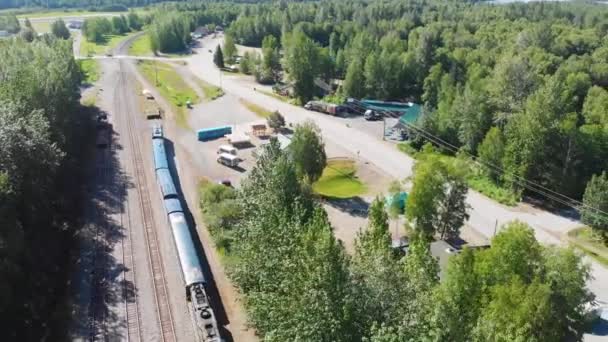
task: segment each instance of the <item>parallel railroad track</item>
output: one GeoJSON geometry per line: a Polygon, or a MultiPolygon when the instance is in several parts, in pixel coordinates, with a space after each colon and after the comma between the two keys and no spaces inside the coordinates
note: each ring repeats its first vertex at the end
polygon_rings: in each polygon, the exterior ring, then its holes
{"type": "Polygon", "coordinates": [[[134,288],[136,275],[135,272],[135,265],[133,253],[133,249],[131,221],[128,198],[125,183],[122,186],[122,195],[126,202],[124,206],[123,214],[126,213],[126,222],[124,222],[124,215],[121,214],[121,226],[126,227],[126,233],[122,240],[123,257],[122,261],[125,268],[123,283],[122,294],[125,303],[125,307],[127,326],[128,341],[142,341],[141,326],[141,318],[138,306],[136,291],[133,298],[129,298],[129,291],[128,284],[133,284],[134,288]]]}
{"type": "MultiPolygon", "coordinates": [[[[159,326],[161,341],[168,342],[172,342],[176,341],[175,329],[169,301],[167,288],[161,254],[156,233],[150,196],[148,189],[139,137],[134,128],[133,118],[128,108],[123,108],[122,115],[125,115],[126,127],[128,133],[128,137],[133,151],[132,158],[135,171],[134,179],[138,192],[138,197],[141,210],[145,236],[145,243],[147,247],[149,265],[152,273],[152,278],[157,315],[157,322],[159,326]]],[[[128,85],[123,70],[122,61],[118,61],[120,67],[119,76],[119,81],[120,85],[116,87],[115,98],[117,106],[122,106],[122,101],[118,100],[125,96],[119,89],[127,89],[128,85]]]]}
{"type": "Polygon", "coordinates": [[[106,330],[106,320],[107,312],[106,301],[108,286],[108,270],[107,259],[108,247],[104,236],[108,229],[108,223],[107,218],[99,211],[109,202],[107,196],[104,192],[110,190],[113,186],[111,181],[112,173],[112,167],[111,163],[112,153],[112,143],[108,148],[101,151],[96,158],[96,177],[98,189],[101,189],[96,196],[99,201],[95,209],[94,220],[96,226],[95,228],[93,256],[93,272],[91,280],[92,288],[91,302],[89,308],[89,326],[88,341],[95,341],[100,339],[105,340],[106,330]]]}

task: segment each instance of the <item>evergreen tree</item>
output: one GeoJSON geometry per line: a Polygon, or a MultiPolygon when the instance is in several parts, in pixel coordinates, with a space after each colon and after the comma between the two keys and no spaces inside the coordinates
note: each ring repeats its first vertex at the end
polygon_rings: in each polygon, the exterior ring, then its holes
{"type": "Polygon", "coordinates": [[[600,175],[594,175],[588,183],[583,198],[583,205],[581,208],[581,218],[584,223],[592,227],[596,231],[606,237],[608,237],[608,175],[605,171],[600,175]]]}
{"type": "Polygon", "coordinates": [[[61,19],[57,19],[51,26],[51,33],[58,38],[64,39],[68,39],[70,37],[70,33],[63,20],[61,19]]]}
{"type": "Polygon", "coordinates": [[[224,68],[224,59],[221,47],[218,45],[214,53],[213,59],[216,66],[221,69],[224,68]]]}
{"type": "Polygon", "coordinates": [[[288,43],[285,47],[286,53],[285,59],[289,77],[294,83],[294,92],[295,96],[301,103],[305,103],[312,98],[315,92],[315,87],[314,80],[318,73],[319,52],[318,47],[306,34],[299,30],[295,30],[288,39],[288,43]]]}

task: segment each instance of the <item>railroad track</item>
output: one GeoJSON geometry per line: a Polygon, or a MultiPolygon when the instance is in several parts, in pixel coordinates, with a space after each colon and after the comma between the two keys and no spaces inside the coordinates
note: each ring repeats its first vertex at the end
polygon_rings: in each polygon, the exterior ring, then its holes
{"type": "MultiPolygon", "coordinates": [[[[105,249],[105,245],[103,237],[103,232],[106,226],[106,222],[101,213],[99,208],[105,201],[105,197],[102,192],[97,192],[97,198],[101,201],[97,205],[94,210],[95,233],[93,243],[93,268],[91,280],[92,288],[91,301],[89,307],[89,325],[88,340],[95,341],[101,333],[103,336],[105,328],[105,301],[106,291],[104,279],[106,275],[106,261],[104,255],[105,249]]],[[[109,151],[104,150],[96,157],[96,178],[99,188],[103,188],[107,185],[109,170],[107,163],[109,151]]]]}
{"type": "Polygon", "coordinates": [[[142,341],[141,326],[141,318],[138,306],[137,294],[134,292],[134,298],[129,299],[129,290],[128,285],[132,283],[134,287],[136,274],[133,250],[131,220],[126,184],[122,183],[121,193],[125,201],[124,209],[121,214],[121,226],[126,228],[127,232],[121,242],[122,244],[123,256],[122,261],[125,268],[123,283],[122,294],[125,303],[125,307],[127,326],[127,333],[128,341],[142,341]],[[124,218],[126,212],[126,223],[124,218]]]}
{"type": "MultiPolygon", "coordinates": [[[[157,315],[157,321],[160,333],[161,341],[168,342],[172,342],[176,341],[175,329],[169,301],[161,253],[157,238],[153,216],[153,212],[145,174],[144,163],[142,157],[142,152],[138,136],[135,130],[132,115],[130,115],[128,108],[123,108],[122,113],[125,117],[127,134],[133,151],[132,159],[135,171],[134,178],[134,183],[137,187],[139,204],[141,210],[145,236],[145,243],[147,247],[149,267],[151,271],[157,315]]],[[[115,100],[117,100],[117,106],[122,107],[122,99],[125,95],[120,89],[127,89],[128,86],[123,69],[122,62],[118,60],[119,66],[119,84],[116,88],[115,100]]]]}

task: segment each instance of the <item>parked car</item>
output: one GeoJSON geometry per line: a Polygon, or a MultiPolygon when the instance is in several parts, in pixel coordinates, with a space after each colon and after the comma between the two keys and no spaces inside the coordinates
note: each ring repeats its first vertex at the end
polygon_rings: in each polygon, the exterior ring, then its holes
{"type": "Polygon", "coordinates": [[[228,187],[232,187],[231,181],[227,179],[220,179],[222,180],[218,180],[218,184],[221,185],[227,186],[228,187]]]}
{"type": "Polygon", "coordinates": [[[382,115],[377,112],[378,111],[367,109],[364,114],[364,119],[368,121],[374,121],[382,119],[382,115]]]}

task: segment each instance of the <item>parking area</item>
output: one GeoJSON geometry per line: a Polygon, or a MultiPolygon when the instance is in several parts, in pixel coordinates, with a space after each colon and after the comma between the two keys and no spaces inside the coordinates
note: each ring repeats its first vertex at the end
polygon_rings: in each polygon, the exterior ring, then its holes
{"type": "MultiPolygon", "coordinates": [[[[189,150],[188,157],[193,160],[183,161],[191,163],[197,167],[202,175],[212,181],[229,180],[234,186],[239,187],[241,181],[255,165],[256,159],[253,152],[266,142],[268,138],[259,138],[253,135],[251,125],[265,122],[265,120],[257,116],[240,103],[239,98],[235,96],[227,95],[213,101],[196,105],[188,112],[188,123],[191,129],[178,137],[180,144],[189,150]],[[217,162],[219,146],[230,144],[228,138],[224,137],[207,141],[198,141],[195,130],[226,125],[232,126],[237,133],[244,134],[250,138],[250,144],[243,146],[237,146],[236,155],[242,160],[237,167],[228,167],[217,162]]],[[[326,151],[328,158],[345,158],[353,160],[356,166],[356,177],[365,184],[366,190],[362,195],[347,199],[336,199],[323,202],[337,238],[343,241],[348,250],[352,250],[356,236],[359,230],[367,226],[367,210],[370,204],[376,196],[386,193],[389,185],[393,179],[374,165],[360,156],[348,152],[345,148],[326,142],[326,151]]],[[[371,134],[381,135],[383,125],[382,121],[365,121],[361,116],[346,118],[336,117],[332,119],[341,121],[346,125],[356,126],[366,130],[371,134]]],[[[392,225],[396,235],[402,234],[402,223],[392,225]]]]}

